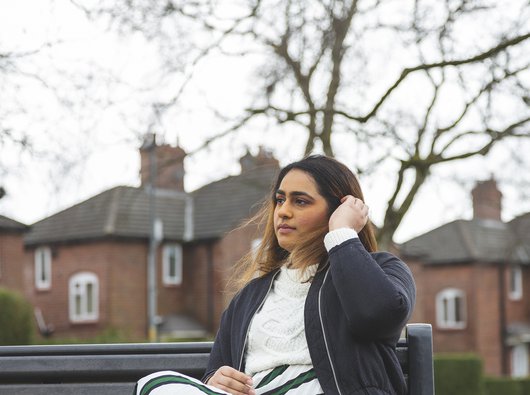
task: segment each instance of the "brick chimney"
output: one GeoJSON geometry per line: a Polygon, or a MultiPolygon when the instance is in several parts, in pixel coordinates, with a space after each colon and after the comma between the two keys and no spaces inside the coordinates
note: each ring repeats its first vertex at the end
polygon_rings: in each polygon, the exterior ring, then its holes
{"type": "Polygon", "coordinates": [[[497,183],[493,177],[491,179],[477,183],[477,184],[471,191],[473,202],[473,218],[486,219],[501,220],[501,202],[502,194],[497,187],[497,183]]]}
{"type": "Polygon", "coordinates": [[[272,153],[266,150],[261,146],[257,155],[253,156],[249,151],[239,160],[241,168],[241,173],[243,173],[254,168],[265,166],[271,166],[279,167],[279,163],[277,159],[272,155],[272,153]]]}
{"type": "Polygon", "coordinates": [[[156,188],[170,189],[184,191],[184,160],[186,153],[183,149],[178,146],[174,147],[167,144],[157,145],[154,134],[149,134],[145,139],[140,149],[141,163],[140,173],[142,186],[147,186],[149,183],[151,150],[155,150],[154,154],[156,166],[155,172],[156,178],[154,183],[156,188]]]}

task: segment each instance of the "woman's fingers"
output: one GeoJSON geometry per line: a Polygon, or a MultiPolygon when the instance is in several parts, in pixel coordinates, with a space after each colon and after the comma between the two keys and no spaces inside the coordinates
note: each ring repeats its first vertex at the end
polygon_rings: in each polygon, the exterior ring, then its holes
{"type": "Polygon", "coordinates": [[[223,366],[217,370],[213,376],[208,380],[208,384],[216,387],[234,395],[254,395],[255,391],[251,388],[252,382],[251,378],[243,373],[238,371],[235,369],[228,366],[223,366]]]}
{"type": "Polygon", "coordinates": [[[356,198],[351,195],[347,195],[341,198],[341,203],[331,216],[329,222],[329,229],[332,230],[344,227],[349,227],[359,232],[367,224],[369,209],[361,199],[356,198]]]}

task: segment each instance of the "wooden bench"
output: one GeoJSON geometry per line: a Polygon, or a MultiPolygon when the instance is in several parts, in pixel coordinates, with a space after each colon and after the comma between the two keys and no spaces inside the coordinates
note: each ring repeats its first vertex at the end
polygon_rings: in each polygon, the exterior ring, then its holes
{"type": "MultiPolygon", "coordinates": [[[[132,394],[136,381],[140,378],[155,371],[174,370],[197,378],[201,377],[205,370],[212,342],[194,343],[107,344],[101,345],[88,344],[78,345],[16,346],[0,346],[0,394],[5,395],[18,394],[36,395],[63,394],[89,395],[100,394],[132,394]]],[[[406,328],[406,336],[399,341],[397,348],[398,358],[409,383],[409,395],[433,395],[432,328],[427,324],[409,324],[406,328]]]]}

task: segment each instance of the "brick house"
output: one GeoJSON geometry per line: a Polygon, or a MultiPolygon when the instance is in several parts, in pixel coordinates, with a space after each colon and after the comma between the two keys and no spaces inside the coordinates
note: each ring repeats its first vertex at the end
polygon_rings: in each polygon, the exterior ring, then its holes
{"type": "Polygon", "coordinates": [[[24,292],[24,277],[25,273],[23,269],[23,263],[25,259],[23,244],[23,238],[24,234],[30,227],[17,221],[11,219],[4,216],[0,215],[0,287],[17,290],[22,294],[27,296],[24,292]]]}
{"type": "MultiPolygon", "coordinates": [[[[13,249],[18,250],[16,279],[24,273],[24,280],[13,280],[7,287],[21,290],[34,305],[41,332],[60,336],[91,337],[111,328],[120,330],[132,339],[146,339],[148,327],[147,271],[152,221],[157,229],[156,260],[158,333],[166,337],[195,337],[214,332],[219,324],[220,316],[231,295],[225,292],[225,285],[233,263],[249,251],[256,236],[252,225],[237,230],[242,222],[256,212],[269,190],[273,179],[279,168],[277,161],[262,150],[256,157],[249,154],[240,159],[242,173],[207,185],[188,194],[183,189],[185,152],[181,148],[164,145],[145,144],[141,149],[141,187],[117,186],[31,225],[28,230],[22,223],[17,229],[18,245],[14,242],[13,249]],[[156,170],[151,171],[150,163],[156,163],[156,170]]],[[[0,244],[8,236],[0,225],[0,244]]],[[[0,259],[9,252],[0,246],[0,259]]],[[[6,258],[14,265],[16,259],[6,258]]]]}
{"type": "Polygon", "coordinates": [[[472,220],[456,220],[410,240],[401,245],[401,254],[413,271],[416,280],[418,298],[412,321],[433,323],[434,352],[476,352],[483,358],[485,373],[493,375],[529,376],[530,307],[530,213],[522,215],[507,223],[501,222],[501,193],[498,189],[495,181],[491,179],[477,184],[472,192],[474,214],[472,220]]]}

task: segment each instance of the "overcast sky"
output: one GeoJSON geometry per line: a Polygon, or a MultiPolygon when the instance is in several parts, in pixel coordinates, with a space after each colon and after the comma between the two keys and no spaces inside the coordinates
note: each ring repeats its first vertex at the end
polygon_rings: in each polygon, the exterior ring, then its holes
{"type": "MultiPolygon", "coordinates": [[[[0,154],[0,185],[4,185],[9,194],[0,201],[0,213],[25,223],[30,224],[116,185],[138,185],[140,135],[133,133],[137,125],[132,115],[143,117],[142,107],[128,101],[130,93],[145,88],[142,98],[147,102],[164,88],[164,81],[157,73],[158,62],[156,48],[138,35],[126,39],[109,32],[105,23],[94,24],[67,1],[37,0],[19,0],[15,2],[0,1],[0,52],[40,50],[39,54],[20,64],[22,72],[40,74],[44,69],[52,82],[58,80],[59,96],[64,102],[58,103],[53,92],[34,79],[11,76],[1,87],[8,87],[1,99],[17,97],[11,103],[2,102],[3,108],[23,109],[25,113],[8,121],[29,133],[36,143],[36,153],[21,152],[14,146],[4,146],[0,154]],[[69,95],[83,96],[81,103],[65,109],[63,104],[73,98],[69,95]],[[85,84],[87,80],[96,81],[80,92],[76,90],[76,84],[85,84]],[[116,104],[106,107],[100,105],[107,100],[116,104]],[[60,79],[71,72],[72,78],[60,79]],[[54,46],[42,48],[49,41],[54,46]]],[[[480,180],[519,169],[510,160],[510,150],[494,150],[491,161],[470,160],[458,168],[439,167],[437,181],[428,183],[396,235],[396,241],[402,241],[448,221],[460,218],[471,219],[470,173],[480,180]]],[[[199,66],[200,79],[193,82],[193,94],[176,117],[174,128],[158,130],[171,145],[177,141],[186,151],[192,151],[217,129],[215,121],[201,112],[201,104],[214,104],[229,113],[240,108],[252,76],[250,67],[224,59],[222,63],[213,61],[199,66]]],[[[186,189],[192,190],[206,183],[239,172],[237,158],[245,153],[240,144],[236,153],[229,148],[230,142],[226,141],[186,160],[186,189]]],[[[282,165],[299,158],[303,149],[301,135],[272,134],[267,135],[266,142],[275,152],[282,165]]],[[[377,224],[383,217],[387,181],[361,178],[374,220],[377,224]]],[[[530,210],[530,203],[522,199],[517,185],[503,184],[505,221],[530,210]]],[[[257,148],[249,134],[240,136],[255,153],[257,148]]],[[[530,152],[530,145],[526,143],[520,147],[530,152]]],[[[162,126],[154,121],[154,130],[162,126]]]]}

